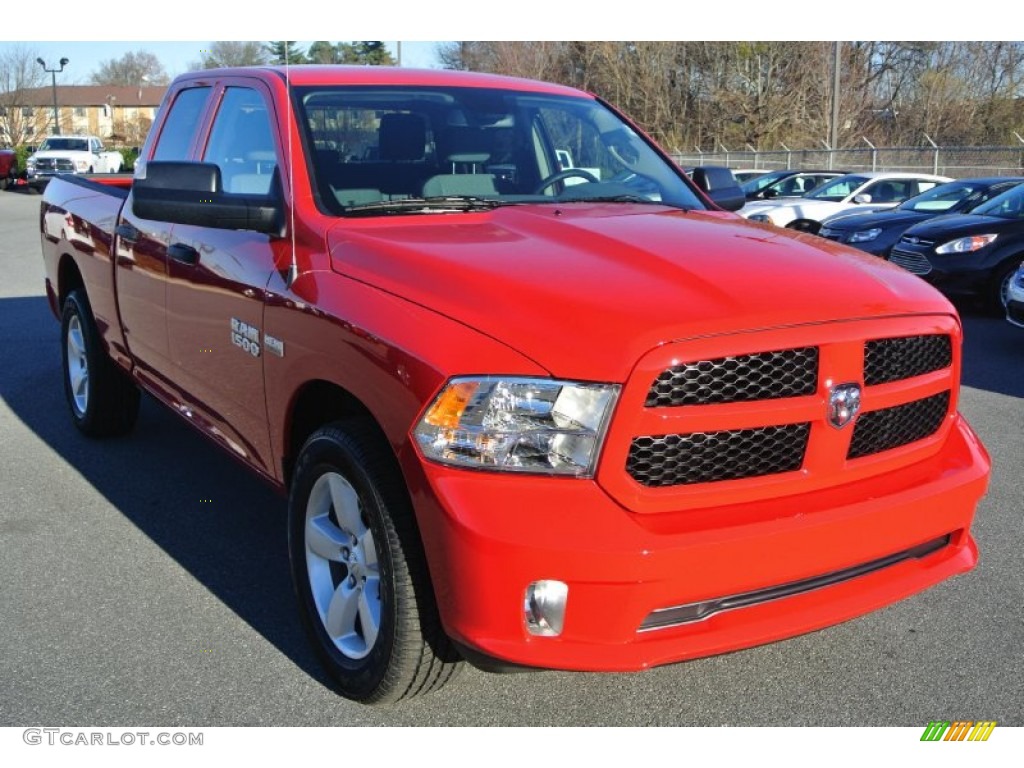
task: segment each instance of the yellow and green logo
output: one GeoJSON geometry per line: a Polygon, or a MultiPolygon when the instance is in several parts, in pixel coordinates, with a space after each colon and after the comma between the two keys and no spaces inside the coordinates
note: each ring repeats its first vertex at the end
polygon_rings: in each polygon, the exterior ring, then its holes
{"type": "Polygon", "coordinates": [[[997,724],[997,721],[980,721],[976,722],[970,721],[930,721],[920,740],[925,741],[987,741],[997,724]]]}

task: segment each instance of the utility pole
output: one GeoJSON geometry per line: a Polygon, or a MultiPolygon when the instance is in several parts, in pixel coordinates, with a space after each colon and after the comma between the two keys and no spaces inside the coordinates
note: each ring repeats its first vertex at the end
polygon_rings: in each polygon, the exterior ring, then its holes
{"type": "Polygon", "coordinates": [[[60,69],[47,68],[45,61],[41,57],[36,60],[46,72],[51,73],[52,79],[53,109],[53,120],[54,124],[53,131],[54,135],[60,135],[59,120],[59,111],[56,86],[56,74],[62,72],[65,66],[69,63],[69,59],[65,58],[60,59],[60,69]]]}
{"type": "Polygon", "coordinates": [[[829,144],[833,149],[838,147],[840,104],[841,58],[841,42],[837,41],[833,43],[833,71],[831,120],[829,136],[829,144]]]}

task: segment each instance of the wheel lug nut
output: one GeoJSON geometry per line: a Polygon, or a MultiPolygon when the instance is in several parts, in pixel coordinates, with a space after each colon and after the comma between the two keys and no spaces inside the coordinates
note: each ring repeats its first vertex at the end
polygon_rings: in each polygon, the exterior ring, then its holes
{"type": "Polygon", "coordinates": [[[348,547],[342,547],[341,552],[341,557],[346,560],[349,559],[350,555],[350,551],[348,547]]]}

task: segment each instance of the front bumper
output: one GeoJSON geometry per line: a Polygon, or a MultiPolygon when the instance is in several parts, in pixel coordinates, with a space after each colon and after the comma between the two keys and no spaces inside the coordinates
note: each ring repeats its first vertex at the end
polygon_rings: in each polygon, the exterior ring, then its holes
{"type": "Polygon", "coordinates": [[[922,462],[859,483],[771,500],[681,512],[634,514],[625,510],[592,481],[504,475],[452,469],[424,462],[410,448],[402,460],[414,501],[444,627],[452,639],[486,656],[520,665],[575,670],[634,670],[749,647],[825,627],[867,613],[974,567],[978,554],[969,530],[975,507],[986,487],[989,469],[988,455],[964,420],[957,415],[941,450],[922,462]],[[564,632],[556,638],[529,635],[522,612],[526,586],[541,579],[557,579],[569,585],[564,632]],[[700,620],[657,629],[642,628],[657,611],[803,582],[815,588],[717,612],[700,620]],[[948,545],[825,585],[811,581],[888,558],[948,536],[948,545]]]}

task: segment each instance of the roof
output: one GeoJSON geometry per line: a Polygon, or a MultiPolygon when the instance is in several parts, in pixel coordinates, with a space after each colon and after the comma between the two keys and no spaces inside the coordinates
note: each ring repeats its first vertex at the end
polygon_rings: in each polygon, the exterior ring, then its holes
{"type": "MultiPolygon", "coordinates": [[[[387,66],[298,65],[287,69],[287,75],[292,85],[298,86],[317,85],[396,85],[470,87],[510,89],[576,96],[590,96],[585,92],[563,85],[519,78],[481,73],[435,69],[418,69],[387,66]]],[[[283,66],[251,67],[200,71],[185,76],[197,79],[208,80],[224,76],[253,76],[265,78],[269,72],[283,78],[286,70],[283,66]]]]}
{"type": "MultiPolygon", "coordinates": [[[[76,107],[99,106],[106,104],[127,107],[159,107],[167,88],[166,86],[146,86],[142,87],[90,85],[84,86],[68,85],[56,87],[58,105],[62,107],[76,107]]],[[[14,106],[52,107],[54,99],[52,87],[44,87],[24,90],[14,106]]]]}

